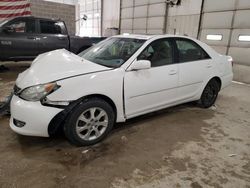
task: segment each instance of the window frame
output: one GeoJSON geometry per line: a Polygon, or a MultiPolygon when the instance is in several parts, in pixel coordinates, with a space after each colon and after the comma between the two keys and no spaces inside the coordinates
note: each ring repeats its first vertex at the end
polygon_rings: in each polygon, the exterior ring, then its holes
{"type": "Polygon", "coordinates": [[[17,34],[20,35],[31,35],[36,34],[38,33],[37,22],[36,24],[36,19],[35,19],[32,17],[22,17],[20,18],[15,18],[6,23],[2,26],[3,28],[7,26],[9,26],[15,23],[16,22],[22,22],[22,21],[26,23],[30,21],[33,21],[34,23],[34,25],[35,29],[33,33],[29,33],[25,31],[26,32],[17,32],[11,33],[17,35],[17,34]]]}
{"type": "Polygon", "coordinates": [[[187,38],[178,37],[174,37],[171,39],[173,39],[175,47],[175,52],[177,60],[177,61],[179,64],[182,63],[187,63],[206,60],[212,59],[210,55],[196,42],[192,40],[187,38]],[[182,62],[180,61],[179,50],[177,44],[177,40],[186,41],[193,43],[194,45],[200,48],[203,52],[204,53],[207,55],[207,58],[194,60],[190,61],[186,61],[182,62]]]}
{"type": "Polygon", "coordinates": [[[39,34],[48,35],[67,35],[67,29],[65,23],[62,21],[58,20],[42,19],[37,19],[38,29],[39,33],[38,31],[39,34]],[[48,22],[60,23],[60,22],[64,25],[63,27],[59,26],[61,30],[61,33],[42,33],[41,26],[41,21],[48,22]]]}
{"type": "MultiPolygon", "coordinates": [[[[178,63],[177,59],[178,60],[176,52],[175,42],[174,42],[173,38],[167,37],[165,38],[160,38],[155,40],[151,42],[145,47],[144,48],[136,58],[137,62],[139,60],[138,57],[153,43],[158,41],[163,40],[169,41],[170,45],[172,45],[172,63],[164,65],[159,66],[151,66],[151,68],[156,68],[166,66],[177,64],[178,63]]],[[[150,60],[151,64],[152,65],[152,63],[150,60]]]]}

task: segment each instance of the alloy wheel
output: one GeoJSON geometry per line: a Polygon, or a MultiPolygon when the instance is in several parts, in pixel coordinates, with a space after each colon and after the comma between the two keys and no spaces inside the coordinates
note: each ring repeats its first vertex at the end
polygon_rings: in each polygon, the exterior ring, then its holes
{"type": "Polygon", "coordinates": [[[78,136],[82,139],[86,141],[89,141],[94,140],[100,137],[105,131],[107,129],[109,120],[106,111],[101,108],[97,107],[92,107],[88,109],[81,113],[76,122],[76,132],[78,136]]]}

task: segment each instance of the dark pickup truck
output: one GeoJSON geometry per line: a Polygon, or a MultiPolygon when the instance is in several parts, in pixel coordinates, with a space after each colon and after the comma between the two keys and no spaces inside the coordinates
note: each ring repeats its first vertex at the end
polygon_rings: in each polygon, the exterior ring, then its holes
{"type": "Polygon", "coordinates": [[[60,20],[56,20],[29,16],[27,17],[20,17],[7,20],[0,23],[0,61],[11,60],[25,60],[34,59],[38,55],[42,53],[57,49],[61,49],[64,48],[76,54],[88,48],[94,44],[106,38],[103,37],[87,37],[69,36],[65,23],[60,20]]]}

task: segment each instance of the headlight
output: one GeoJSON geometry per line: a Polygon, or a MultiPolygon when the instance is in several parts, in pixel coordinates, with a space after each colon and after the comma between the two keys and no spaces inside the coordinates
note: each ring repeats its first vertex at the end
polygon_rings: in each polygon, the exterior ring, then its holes
{"type": "Polygon", "coordinates": [[[52,82],[54,83],[43,84],[29,87],[25,89],[20,93],[20,97],[25,100],[32,101],[38,101],[45,97],[49,94],[58,89],[61,86],[58,86],[56,82],[52,82]]]}

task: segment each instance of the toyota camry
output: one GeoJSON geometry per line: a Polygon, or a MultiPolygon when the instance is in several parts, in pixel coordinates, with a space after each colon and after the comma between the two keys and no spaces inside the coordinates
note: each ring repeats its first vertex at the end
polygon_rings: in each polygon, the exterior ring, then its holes
{"type": "Polygon", "coordinates": [[[39,55],[32,63],[31,67],[18,76],[14,90],[14,94],[11,101],[11,113],[10,126],[13,131],[23,135],[48,137],[54,134],[59,128],[63,128],[66,136],[70,142],[78,146],[95,144],[105,138],[116,122],[123,122],[131,118],[144,114],[180,104],[195,101],[202,107],[207,108],[212,106],[216,101],[219,91],[229,85],[233,79],[232,66],[232,58],[218,53],[210,47],[202,42],[192,38],[173,35],[119,35],[107,39],[76,55],[64,49],[56,50],[39,55]]]}

